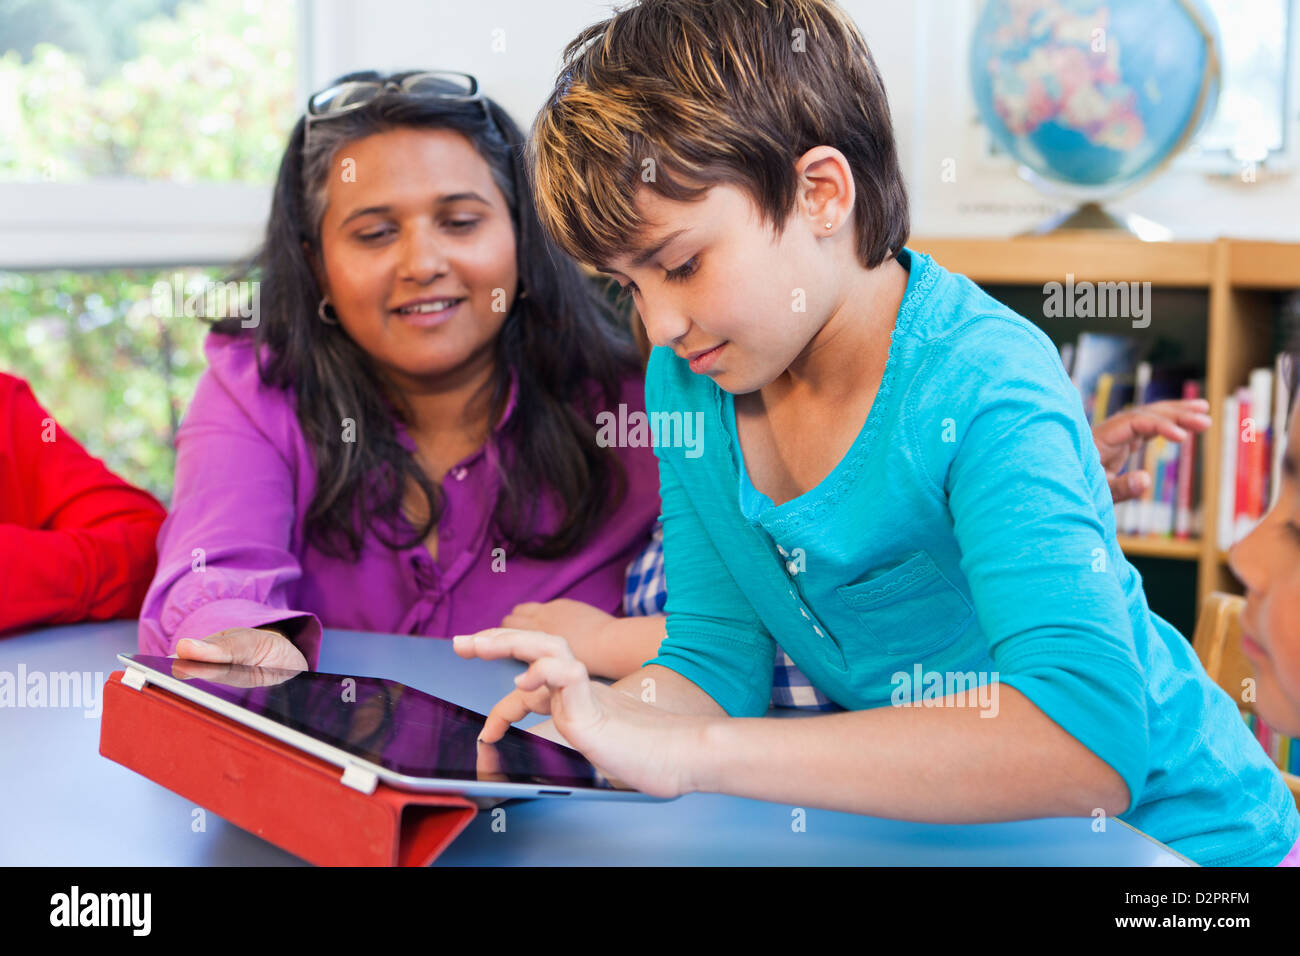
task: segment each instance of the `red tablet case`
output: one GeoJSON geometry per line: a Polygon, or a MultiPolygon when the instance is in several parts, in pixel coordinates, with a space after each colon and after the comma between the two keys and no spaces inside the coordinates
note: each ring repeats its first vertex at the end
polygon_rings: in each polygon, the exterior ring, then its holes
{"type": "Polygon", "coordinates": [[[477,807],[465,797],[407,792],[391,788],[364,771],[359,774],[344,770],[151,684],[135,689],[137,670],[133,669],[131,682],[123,683],[124,671],[113,671],[104,687],[100,753],[293,854],[317,865],[425,866],[435,859],[473,819],[477,807]]]}

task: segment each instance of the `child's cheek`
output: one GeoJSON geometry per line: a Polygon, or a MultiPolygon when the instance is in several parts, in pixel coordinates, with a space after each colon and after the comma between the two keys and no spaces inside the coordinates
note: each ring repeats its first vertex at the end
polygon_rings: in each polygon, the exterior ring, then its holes
{"type": "MultiPolygon", "coordinates": [[[[1262,679],[1260,684],[1273,683],[1280,699],[1272,702],[1267,709],[1273,712],[1276,729],[1291,736],[1300,735],[1300,572],[1274,593],[1272,605],[1267,616],[1268,635],[1267,640],[1270,648],[1272,680],[1262,679]]],[[[1261,697],[1271,688],[1260,686],[1261,697]]]]}

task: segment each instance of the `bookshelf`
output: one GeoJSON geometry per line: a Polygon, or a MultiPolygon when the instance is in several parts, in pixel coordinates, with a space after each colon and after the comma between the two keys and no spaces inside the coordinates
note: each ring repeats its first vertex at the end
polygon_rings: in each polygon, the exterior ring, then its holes
{"type": "MultiPolygon", "coordinates": [[[[1213,590],[1241,593],[1242,587],[1231,571],[1215,534],[1224,423],[1220,420],[1223,402],[1236,386],[1244,384],[1252,367],[1271,365],[1274,355],[1274,321],[1278,296],[1300,288],[1300,245],[1224,238],[1207,242],[1146,243],[1130,238],[1064,233],[1050,236],[1003,239],[915,238],[907,245],[927,254],[950,271],[963,273],[1033,321],[1039,317],[1022,305],[1035,293],[1041,302],[1043,284],[1062,281],[1070,273],[1077,281],[1110,282],[1151,281],[1153,296],[1163,293],[1181,302],[1181,314],[1190,334],[1204,337],[1205,397],[1209,400],[1213,426],[1202,437],[1202,536],[1198,539],[1120,537],[1120,545],[1129,557],[1189,562],[1196,577],[1196,609],[1213,590]]],[[[1160,316],[1153,316],[1151,331],[1156,331],[1160,316]]]]}

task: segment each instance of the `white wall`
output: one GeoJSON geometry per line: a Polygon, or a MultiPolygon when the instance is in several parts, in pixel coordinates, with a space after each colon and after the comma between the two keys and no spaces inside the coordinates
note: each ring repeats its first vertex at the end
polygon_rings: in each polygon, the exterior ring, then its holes
{"type": "MultiPolygon", "coordinates": [[[[975,0],[840,0],[864,34],[883,75],[890,98],[901,155],[912,198],[914,235],[1009,235],[1031,227],[1073,204],[1044,194],[1018,176],[1011,162],[987,159],[968,87],[966,48],[976,9],[975,0]],[[941,179],[944,159],[956,160],[956,182],[941,179]]],[[[471,5],[459,0],[380,0],[362,5],[343,0],[317,0],[317,61],[312,65],[317,87],[346,70],[365,68],[439,67],[473,72],[526,130],[552,87],[563,47],[582,27],[605,17],[612,6],[607,0],[485,0],[471,5]],[[493,52],[494,30],[504,31],[505,52],[493,52]]],[[[1300,240],[1300,184],[1295,176],[1260,176],[1252,184],[1175,165],[1149,185],[1107,204],[1116,211],[1138,213],[1171,229],[1175,238],[1206,238],[1223,235],[1300,240]]]]}
{"type": "MultiPolygon", "coordinates": [[[[871,45],[889,91],[901,156],[912,197],[914,235],[1009,235],[1030,227],[1067,206],[1020,180],[1010,163],[987,160],[966,82],[966,48],[976,0],[842,0],[871,45]],[[956,160],[956,182],[944,182],[940,172],[946,158],[956,160]]],[[[443,68],[471,72],[526,130],[553,85],[563,47],[583,27],[607,16],[611,0],[302,0],[306,4],[303,83],[315,90],[342,73],[357,69],[443,68]]],[[[236,258],[254,247],[262,228],[270,191],[235,187],[187,200],[175,187],[114,189],[39,184],[30,186],[0,185],[0,266],[24,266],[207,262],[236,258]]],[[[1139,213],[1172,229],[1176,238],[1206,238],[1221,235],[1300,240],[1300,183],[1295,175],[1263,176],[1255,183],[1219,179],[1176,165],[1150,185],[1109,205],[1114,209],[1139,213]]]]}
{"type": "MultiPolygon", "coordinates": [[[[1009,236],[1042,222],[1053,209],[1065,210],[1073,205],[1047,196],[1020,178],[1009,162],[988,160],[982,145],[985,135],[977,123],[967,81],[967,45],[976,4],[970,0],[913,0],[910,42],[916,53],[912,71],[884,75],[892,97],[906,85],[917,116],[907,177],[912,191],[914,232],[918,235],[1009,236]],[[946,157],[956,159],[956,182],[944,182],[940,174],[946,157]]],[[[1243,183],[1241,175],[1212,175],[1194,168],[1194,160],[1175,160],[1164,172],[1134,192],[1105,204],[1111,211],[1136,213],[1171,229],[1174,239],[1201,239],[1222,236],[1300,241],[1300,176],[1259,170],[1255,183],[1243,183]]],[[[872,11],[887,6],[874,0],[846,4],[863,24],[872,11]]],[[[1295,115],[1289,117],[1288,133],[1294,139],[1300,132],[1295,115]]]]}

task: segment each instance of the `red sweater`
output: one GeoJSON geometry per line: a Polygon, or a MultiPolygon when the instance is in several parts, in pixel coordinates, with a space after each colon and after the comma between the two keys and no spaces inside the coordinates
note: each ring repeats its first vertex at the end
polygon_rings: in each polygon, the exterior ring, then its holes
{"type": "Polygon", "coordinates": [[[0,632],[19,627],[136,616],[155,570],[155,538],[166,513],[153,496],[124,482],[93,457],[48,416],[24,381],[0,372],[0,632]]]}

